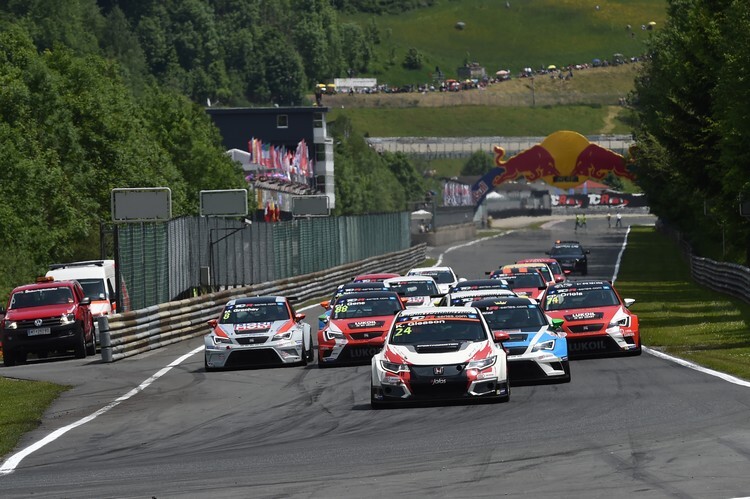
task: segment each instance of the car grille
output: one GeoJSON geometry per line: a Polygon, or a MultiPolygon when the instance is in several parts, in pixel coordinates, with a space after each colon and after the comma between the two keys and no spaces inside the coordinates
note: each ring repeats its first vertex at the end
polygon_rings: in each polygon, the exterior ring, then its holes
{"type": "Polygon", "coordinates": [[[36,325],[35,322],[36,319],[25,320],[17,321],[18,328],[29,328],[44,327],[57,326],[61,324],[61,320],[60,316],[56,316],[49,318],[42,318],[42,325],[36,325]]]}
{"type": "Polygon", "coordinates": [[[338,356],[336,360],[337,363],[369,363],[370,359],[382,349],[382,345],[357,345],[355,346],[347,345],[338,356]]]}
{"type": "Polygon", "coordinates": [[[379,338],[383,336],[383,331],[371,331],[369,332],[350,333],[351,338],[355,340],[359,340],[374,339],[379,338]]]}
{"type": "Polygon", "coordinates": [[[586,338],[567,338],[568,353],[570,358],[577,358],[589,356],[603,355],[619,353],[624,353],[614,339],[609,336],[602,336],[586,338]]]}
{"type": "Polygon", "coordinates": [[[508,363],[508,375],[511,381],[530,380],[546,379],[547,376],[539,365],[533,361],[524,360],[520,361],[512,361],[508,363]]]}
{"type": "Polygon", "coordinates": [[[235,338],[238,343],[242,345],[255,344],[261,344],[267,341],[268,337],[264,336],[258,336],[254,337],[237,337],[235,338]]]}
{"type": "Polygon", "coordinates": [[[605,325],[604,323],[593,323],[595,324],[573,325],[569,325],[568,328],[570,332],[574,334],[587,333],[593,333],[601,331],[605,325]]]}
{"type": "Polygon", "coordinates": [[[521,355],[525,353],[528,347],[526,346],[520,346],[518,347],[508,347],[507,346],[506,351],[508,355],[521,355]]]}
{"type": "Polygon", "coordinates": [[[251,366],[258,365],[278,365],[283,364],[280,358],[273,349],[267,348],[261,348],[263,349],[237,350],[232,351],[225,365],[227,367],[251,366]]]}

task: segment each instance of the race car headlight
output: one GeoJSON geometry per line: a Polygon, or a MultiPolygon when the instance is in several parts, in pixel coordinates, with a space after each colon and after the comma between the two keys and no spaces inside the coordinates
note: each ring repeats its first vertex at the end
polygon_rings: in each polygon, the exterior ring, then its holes
{"type": "Polygon", "coordinates": [[[227,337],[213,335],[213,340],[215,344],[231,344],[232,340],[231,339],[227,337]]]}
{"type": "Polygon", "coordinates": [[[397,374],[401,372],[409,372],[408,365],[381,360],[381,366],[384,370],[392,373],[397,374]]]}
{"type": "Polygon", "coordinates": [[[75,315],[73,314],[63,314],[61,317],[61,324],[63,325],[67,325],[75,322],[75,315]]]}
{"type": "Polygon", "coordinates": [[[343,339],[345,338],[343,333],[339,331],[328,328],[328,329],[324,330],[323,335],[325,341],[334,341],[337,339],[343,339]]]}
{"type": "Polygon", "coordinates": [[[539,343],[535,344],[532,348],[532,352],[534,352],[542,350],[553,350],[555,346],[555,340],[549,340],[539,343]]]}
{"type": "Polygon", "coordinates": [[[276,341],[286,339],[290,339],[292,335],[292,331],[288,331],[283,333],[279,333],[273,336],[272,341],[276,341]]]}
{"type": "Polygon", "coordinates": [[[8,329],[17,329],[17,322],[13,321],[9,321],[5,323],[5,328],[8,329]]]}
{"type": "Polygon", "coordinates": [[[498,356],[494,355],[484,359],[471,361],[467,364],[466,369],[478,369],[480,370],[488,368],[492,366],[496,363],[497,357],[498,356]]]}
{"type": "Polygon", "coordinates": [[[607,328],[622,327],[629,327],[630,325],[630,316],[626,316],[618,320],[614,321],[613,321],[608,324],[607,328]]]}

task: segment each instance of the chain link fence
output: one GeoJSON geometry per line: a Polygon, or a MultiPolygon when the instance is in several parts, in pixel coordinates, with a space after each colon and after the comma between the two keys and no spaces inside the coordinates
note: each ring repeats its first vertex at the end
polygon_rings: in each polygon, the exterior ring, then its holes
{"type": "Polygon", "coordinates": [[[114,228],[117,245],[116,257],[121,278],[128,291],[129,301],[122,302],[120,310],[134,310],[207,292],[267,282],[320,271],[371,257],[410,248],[409,212],[355,216],[296,219],[288,222],[246,224],[237,220],[209,217],[182,217],[166,223],[143,223],[118,225],[114,228]]]}

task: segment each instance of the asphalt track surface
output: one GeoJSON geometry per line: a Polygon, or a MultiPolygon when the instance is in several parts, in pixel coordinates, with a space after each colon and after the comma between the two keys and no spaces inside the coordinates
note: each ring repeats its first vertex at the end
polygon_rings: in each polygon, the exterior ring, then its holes
{"type": "MultiPolygon", "coordinates": [[[[318,369],[314,366],[205,373],[200,352],[167,371],[139,392],[26,456],[10,473],[0,476],[0,497],[158,497],[422,497],[647,497],[712,498],[750,495],[750,390],[645,353],[636,357],[571,361],[572,383],[513,387],[509,403],[473,405],[450,404],[376,411],[369,409],[369,366],[318,369]]],[[[88,360],[45,361],[0,370],[2,376],[56,381],[76,385],[53,404],[39,428],[24,437],[16,453],[113,402],[180,357],[202,346],[202,339],[195,339],[108,365],[88,360]]],[[[465,277],[481,277],[485,271],[522,257],[541,256],[555,238],[578,238],[590,249],[589,277],[611,278],[626,231],[607,229],[604,219],[589,219],[589,228],[574,235],[570,222],[549,225],[544,229],[518,230],[445,253],[445,247],[431,250],[465,277]]],[[[306,311],[314,324],[319,308],[306,311]]],[[[641,326],[647,344],[648,323],[641,326]]]]}

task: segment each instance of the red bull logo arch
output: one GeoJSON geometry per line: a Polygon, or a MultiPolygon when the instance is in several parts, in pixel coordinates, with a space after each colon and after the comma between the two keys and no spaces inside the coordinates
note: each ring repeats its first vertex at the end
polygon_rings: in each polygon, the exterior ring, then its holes
{"type": "Polygon", "coordinates": [[[505,152],[502,147],[495,146],[495,167],[472,186],[472,199],[478,207],[486,195],[498,185],[504,182],[524,178],[529,182],[541,180],[552,186],[562,189],[569,189],[577,186],[589,179],[602,180],[610,173],[623,178],[634,179],[623,156],[591,142],[581,134],[571,131],[558,131],[548,136],[540,143],[504,161],[505,152]]]}

